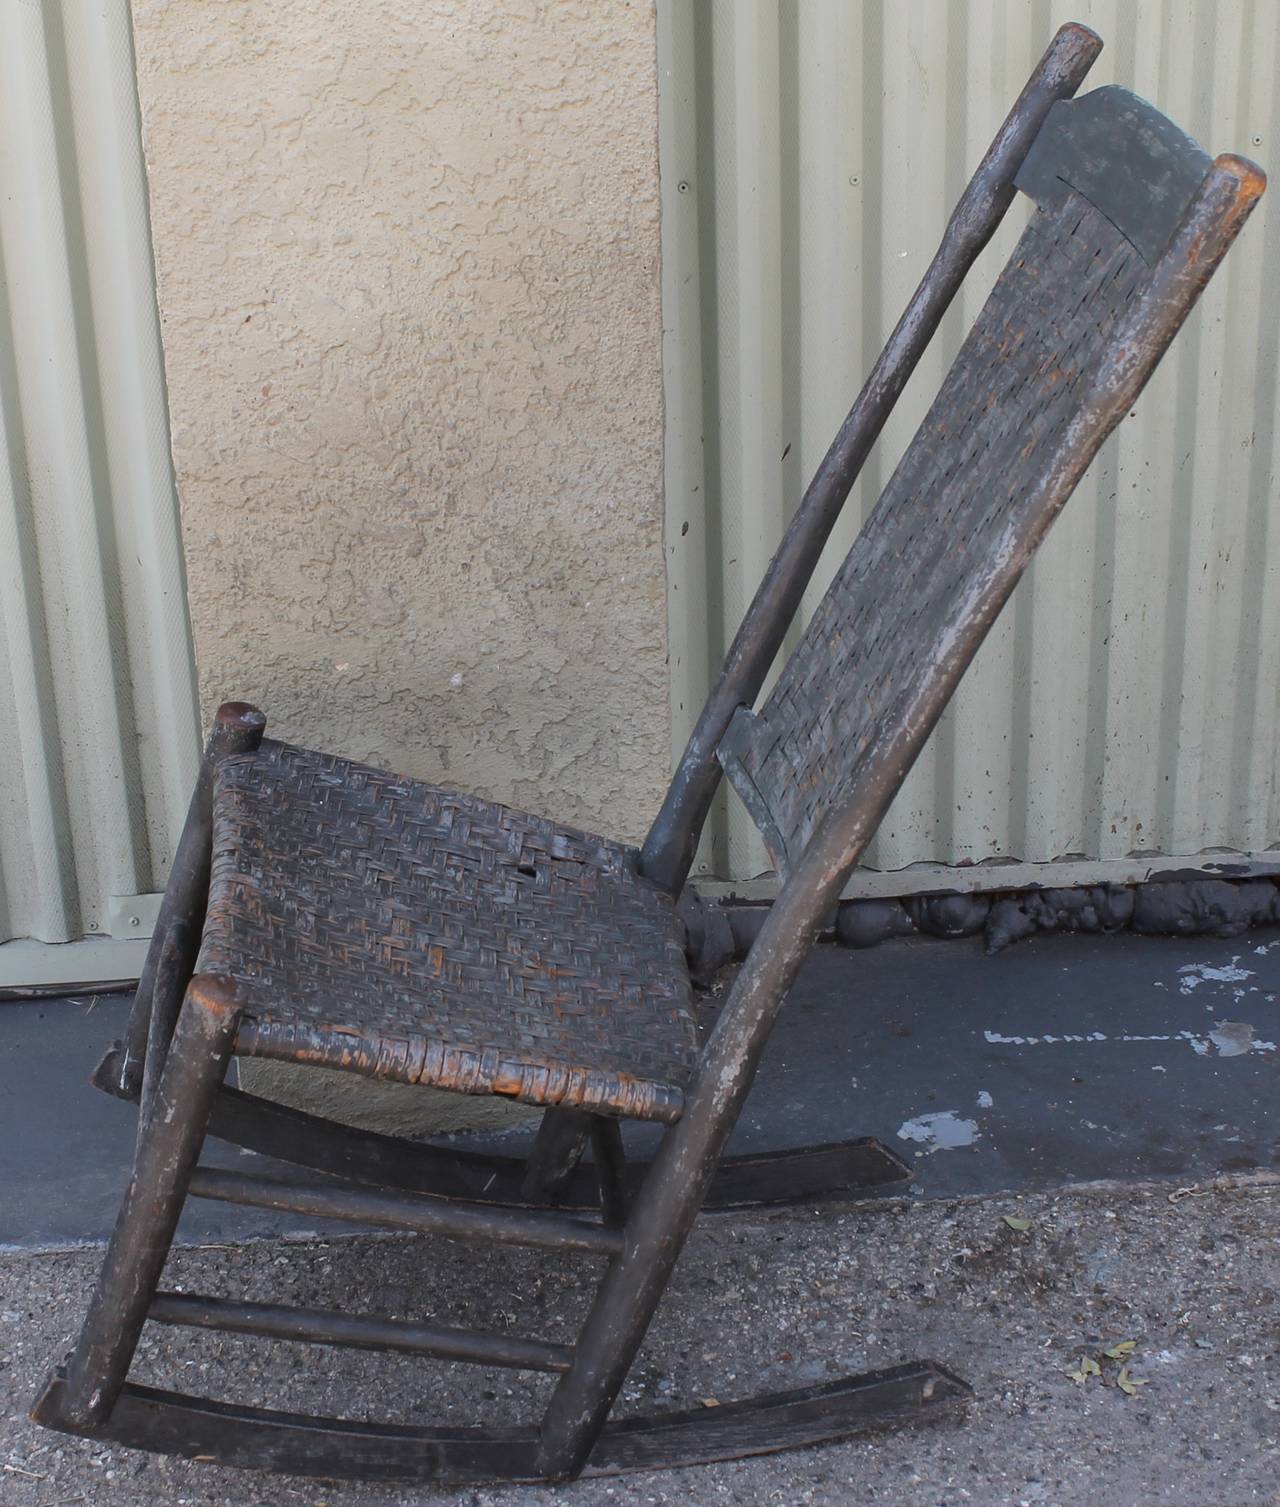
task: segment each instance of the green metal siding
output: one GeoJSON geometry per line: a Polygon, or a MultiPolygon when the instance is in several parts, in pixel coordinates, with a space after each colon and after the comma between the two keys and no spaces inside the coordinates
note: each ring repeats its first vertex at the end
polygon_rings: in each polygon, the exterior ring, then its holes
{"type": "MultiPolygon", "coordinates": [[[[114,933],[134,937],[149,929],[150,896],[162,885],[197,763],[198,720],[168,433],[127,1],[11,0],[0,8],[0,941],[25,937],[47,942],[114,933]]],[[[21,984],[43,970],[30,947],[0,948],[0,984],[21,984]]]]}
{"type": "MultiPolygon", "coordinates": [[[[786,520],[927,262],[952,204],[1056,26],[1073,17],[1096,27],[1107,44],[1087,87],[1116,81],[1151,99],[1213,151],[1240,150],[1267,165],[1279,136],[1280,8],[1266,0],[1114,0],[1110,3],[768,0],[659,0],[659,46],[673,743],[679,751],[730,637],[786,520]]],[[[1280,190],[1273,189],[1134,412],[1104,450],[997,626],[891,812],[866,862],[883,871],[915,863],[1080,858],[1108,866],[1148,852],[1193,855],[1215,846],[1254,852],[1280,842],[1276,731],[1280,674],[1280,517],[1276,502],[1277,275],[1280,271],[1280,190]]],[[[1027,213],[1020,198],[924,361],[856,490],[809,606],[893,469],[1027,213]]],[[[742,879],[768,866],[745,814],[725,795],[699,862],[701,873],[742,879]]]]}

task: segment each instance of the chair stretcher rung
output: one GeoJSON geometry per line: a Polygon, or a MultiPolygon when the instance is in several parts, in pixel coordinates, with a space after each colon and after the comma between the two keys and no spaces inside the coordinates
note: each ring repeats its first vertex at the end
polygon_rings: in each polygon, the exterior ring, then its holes
{"type": "Polygon", "coordinates": [[[622,1249],[622,1232],[583,1219],[535,1210],[512,1210],[342,1185],[328,1186],[296,1183],[256,1174],[238,1174],[198,1166],[191,1179],[190,1192],[194,1196],[304,1214],[439,1234],[455,1238],[615,1255],[622,1249]]]}
{"type": "Polygon", "coordinates": [[[156,1293],[147,1316],[155,1322],[219,1330],[271,1338],[384,1351],[396,1351],[527,1370],[561,1372],[569,1369],[573,1349],[565,1345],[479,1331],[439,1327],[369,1315],[353,1315],[331,1310],[245,1302],[162,1291],[156,1293]]]}

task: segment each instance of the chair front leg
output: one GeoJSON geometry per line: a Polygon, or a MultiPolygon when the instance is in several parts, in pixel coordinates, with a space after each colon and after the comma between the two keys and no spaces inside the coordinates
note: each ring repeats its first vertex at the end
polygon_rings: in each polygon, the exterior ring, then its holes
{"type": "Polygon", "coordinates": [[[529,1152],[522,1187],[523,1196],[534,1204],[553,1203],[568,1189],[589,1142],[594,1116],[586,1110],[556,1106],[545,1111],[529,1152]]]}
{"type": "Polygon", "coordinates": [[[85,1428],[108,1418],[123,1384],[165,1262],[204,1138],[212,1106],[233,1051],[240,1011],[233,984],[217,977],[200,977],[188,988],[137,1150],[134,1169],[78,1342],[69,1360],[64,1385],[45,1392],[32,1413],[37,1423],[85,1428]]]}
{"type": "Polygon", "coordinates": [[[152,939],[139,979],[120,1057],[119,1093],[134,1100],[141,1095],[153,1006],[163,950],[174,924],[180,923],[186,928],[183,961],[188,978],[194,968],[208,895],[212,834],[212,789],[217,761],[226,756],[251,752],[260,745],[265,729],[264,713],[246,703],[228,702],[219,707],[204,751],[195,788],[172,865],[152,939]]]}
{"type": "Polygon", "coordinates": [[[193,970],[195,944],[192,939],[190,926],[184,921],[175,921],[163,936],[150,1004],[148,1036],[137,1122],[137,1144],[142,1145],[151,1118],[162,1072],[193,970]]]}
{"type": "Polygon", "coordinates": [[[627,1203],[627,1169],[620,1124],[615,1118],[593,1114],[590,1129],[594,1166],[603,1222],[610,1227],[621,1228],[625,1223],[627,1203]]]}

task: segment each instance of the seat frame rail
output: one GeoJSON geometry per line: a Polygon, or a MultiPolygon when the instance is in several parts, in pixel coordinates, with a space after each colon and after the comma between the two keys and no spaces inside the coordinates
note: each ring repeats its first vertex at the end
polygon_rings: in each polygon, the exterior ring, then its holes
{"type": "MultiPolygon", "coordinates": [[[[273,1159],[381,1187],[510,1208],[533,1208],[549,1201],[528,1191],[526,1159],[401,1138],[346,1125],[225,1085],[215,1098],[208,1133],[214,1137],[273,1159]]],[[[913,1177],[912,1167],[875,1136],[722,1158],[702,1207],[705,1214],[829,1201],[850,1201],[903,1190],[913,1177]]],[[[595,1164],[578,1163],[550,1203],[564,1211],[595,1210],[601,1205],[595,1164]]],[[[116,1098],[130,1098],[121,1088],[119,1046],[110,1048],[92,1077],[93,1085],[116,1098]]],[[[627,1197],[639,1191],[650,1161],[628,1154],[620,1173],[627,1197]]]]}

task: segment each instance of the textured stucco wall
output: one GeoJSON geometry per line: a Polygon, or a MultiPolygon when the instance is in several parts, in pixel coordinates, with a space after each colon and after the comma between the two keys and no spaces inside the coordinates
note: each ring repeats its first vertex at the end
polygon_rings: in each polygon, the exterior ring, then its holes
{"type": "Polygon", "coordinates": [[[240,0],[135,0],[135,35],[169,395],[204,710],[230,694],[261,702],[275,731],[623,834],[640,834],[660,795],[668,757],[661,525],[661,391],[654,15],[649,4],[500,0],[240,0]]]}
{"type": "Polygon", "coordinates": [[[173,436],[203,708],[234,695],[263,705],[273,732],[628,837],[641,835],[665,784],[669,739],[661,511],[662,424],[655,36],[652,4],[574,0],[359,0],[134,0],[135,41],[173,436]]]}

